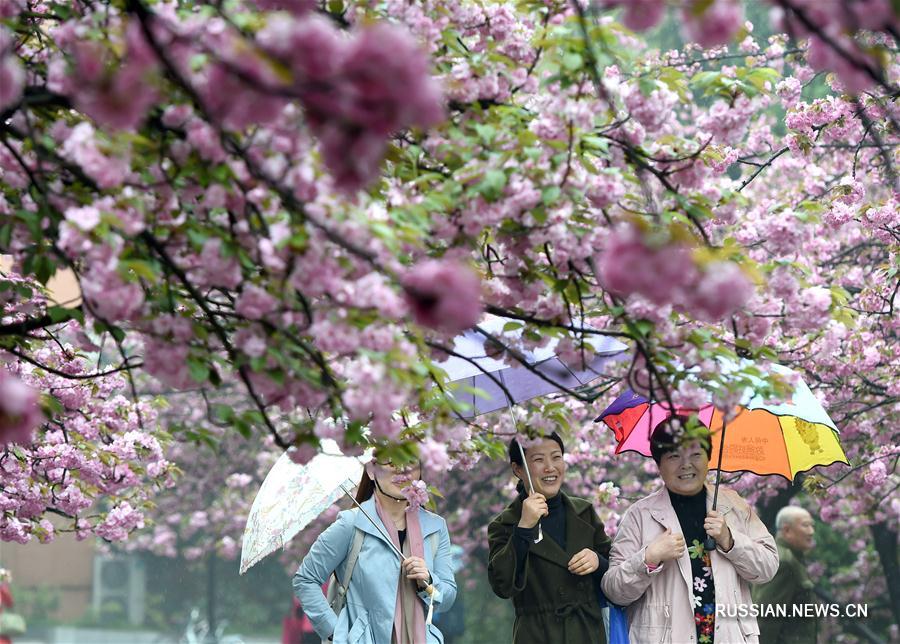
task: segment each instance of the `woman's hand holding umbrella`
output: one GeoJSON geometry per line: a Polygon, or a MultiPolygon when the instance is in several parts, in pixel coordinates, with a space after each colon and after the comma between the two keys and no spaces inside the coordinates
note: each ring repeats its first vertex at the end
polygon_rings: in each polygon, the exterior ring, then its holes
{"type": "Polygon", "coordinates": [[[427,568],[426,562],[422,558],[413,556],[403,560],[401,564],[406,573],[407,579],[414,580],[422,582],[423,587],[430,585],[431,576],[427,568]]]}
{"type": "Polygon", "coordinates": [[[539,522],[541,518],[549,514],[546,497],[539,493],[533,491],[523,502],[521,517],[518,526],[524,528],[530,529],[536,526],[539,522]]]}
{"type": "Polygon", "coordinates": [[[733,547],[734,541],[730,530],[724,518],[718,511],[712,510],[708,513],[704,523],[704,529],[709,536],[714,539],[720,548],[727,553],[733,547]]]}

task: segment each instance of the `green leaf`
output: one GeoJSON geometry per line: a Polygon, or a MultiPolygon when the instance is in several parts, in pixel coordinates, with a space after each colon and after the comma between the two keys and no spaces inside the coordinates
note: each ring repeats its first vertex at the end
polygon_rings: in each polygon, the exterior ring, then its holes
{"type": "Polygon", "coordinates": [[[8,223],[0,227],[0,248],[7,248],[10,246],[13,229],[13,223],[8,223]]]}
{"type": "Polygon", "coordinates": [[[231,422],[235,415],[234,408],[230,405],[219,403],[212,403],[211,408],[212,414],[217,422],[231,422]]]}
{"type": "Polygon", "coordinates": [[[486,124],[475,123],[474,127],[479,137],[484,144],[488,145],[492,142],[496,135],[496,130],[492,125],[486,124]]]}
{"type": "Polygon", "coordinates": [[[571,52],[564,55],[562,59],[563,66],[570,71],[575,71],[580,69],[584,66],[584,61],[581,55],[575,52],[571,52]]]}
{"type": "Polygon", "coordinates": [[[690,84],[700,89],[707,89],[712,86],[712,84],[721,79],[721,73],[714,71],[706,71],[695,74],[691,79],[690,84]]]}
{"type": "Polygon", "coordinates": [[[252,426],[243,418],[236,418],[233,425],[238,432],[246,439],[248,439],[251,437],[253,430],[252,426]]]}
{"type": "Polygon", "coordinates": [[[120,266],[127,271],[130,271],[139,277],[151,281],[156,281],[157,276],[156,267],[150,262],[145,260],[129,259],[129,260],[120,260],[120,266]]]}
{"type": "Polygon", "coordinates": [[[584,136],[581,140],[583,147],[604,152],[608,151],[609,140],[599,136],[591,136],[584,136]]]}
{"type": "Polygon", "coordinates": [[[209,374],[209,366],[201,360],[190,356],[187,361],[187,365],[191,376],[195,381],[199,383],[207,381],[209,374]]]}
{"type": "Polygon", "coordinates": [[[647,337],[651,334],[655,327],[654,323],[648,320],[644,319],[638,319],[633,324],[636,329],[643,337],[647,337]]]}
{"type": "Polygon", "coordinates": [[[186,233],[192,244],[197,248],[201,248],[209,237],[209,236],[197,229],[189,228],[186,233]]]}
{"type": "Polygon", "coordinates": [[[753,69],[745,75],[745,80],[751,84],[760,91],[766,91],[766,83],[773,85],[781,78],[781,74],[777,70],[766,67],[753,69]]]}
{"type": "Polygon", "coordinates": [[[36,279],[41,283],[45,285],[56,272],[57,266],[48,255],[41,254],[37,256],[34,267],[36,279]]]}
{"type": "Polygon", "coordinates": [[[48,394],[44,394],[41,396],[40,403],[42,408],[48,416],[53,417],[57,416],[65,412],[65,408],[61,401],[53,395],[48,394]]]}
{"type": "Polygon", "coordinates": [[[95,332],[99,335],[105,332],[110,333],[115,340],[119,343],[124,341],[126,334],[121,328],[111,325],[101,321],[95,321],[94,328],[95,332]]]}
{"type": "Polygon", "coordinates": [[[73,309],[71,309],[59,306],[52,306],[47,309],[47,313],[52,321],[55,323],[59,323],[72,318],[72,313],[73,309]]]}
{"type": "Polygon", "coordinates": [[[638,84],[639,88],[641,92],[644,96],[650,96],[654,90],[658,89],[657,81],[653,79],[645,76],[639,79],[638,84]]]}
{"type": "Polygon", "coordinates": [[[493,169],[486,172],[483,179],[477,186],[476,191],[484,197],[488,202],[495,201],[501,197],[507,181],[506,174],[500,170],[493,169]]]}
{"type": "Polygon", "coordinates": [[[550,206],[554,204],[559,198],[561,193],[561,189],[557,186],[553,185],[546,188],[542,191],[542,201],[545,205],[550,206]]]}

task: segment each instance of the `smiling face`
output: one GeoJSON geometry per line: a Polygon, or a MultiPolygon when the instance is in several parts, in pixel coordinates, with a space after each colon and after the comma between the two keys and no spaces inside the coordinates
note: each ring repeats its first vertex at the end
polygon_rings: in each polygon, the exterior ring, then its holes
{"type": "Polygon", "coordinates": [[[676,450],[664,453],[661,458],[658,466],[660,475],[668,489],[675,493],[688,496],[698,493],[704,486],[709,466],[709,458],[700,441],[695,440],[683,445],[676,450]]]}
{"type": "MultiPolygon", "coordinates": [[[[554,496],[558,493],[565,478],[566,466],[563,456],[563,451],[554,439],[544,438],[541,443],[525,450],[525,460],[528,465],[535,491],[549,498],[554,496]]],[[[515,463],[511,464],[514,473],[523,483],[530,493],[527,476],[523,468],[515,463]]]]}

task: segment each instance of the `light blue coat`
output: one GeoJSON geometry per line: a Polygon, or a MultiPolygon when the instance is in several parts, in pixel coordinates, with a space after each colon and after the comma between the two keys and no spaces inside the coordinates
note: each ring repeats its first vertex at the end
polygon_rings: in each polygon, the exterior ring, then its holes
{"type": "MultiPolygon", "coordinates": [[[[341,512],[336,522],[323,532],[312,546],[293,578],[294,592],[316,631],[323,639],[333,635],[334,644],[390,644],[397,596],[397,584],[400,574],[400,561],[387,542],[366,516],[356,509],[341,512]],[[334,571],[344,581],[344,567],[356,529],[366,533],[351,580],[344,607],[336,617],[322,591],[322,586],[334,571]]],[[[444,519],[420,508],[419,517],[424,543],[424,558],[435,587],[434,612],[449,610],[455,599],[457,590],[451,563],[449,534],[444,519]],[[432,552],[433,533],[439,533],[437,553],[432,552]]],[[[443,636],[435,625],[426,625],[428,644],[443,644],[443,636]]],[[[377,514],[374,498],[361,505],[382,530],[386,530],[377,514]]],[[[426,611],[430,599],[424,591],[419,593],[422,611],[426,611]]]]}

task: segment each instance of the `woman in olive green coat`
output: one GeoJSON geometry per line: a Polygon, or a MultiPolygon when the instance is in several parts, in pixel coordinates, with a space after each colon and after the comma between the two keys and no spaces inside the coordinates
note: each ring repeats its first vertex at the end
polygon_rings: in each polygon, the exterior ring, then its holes
{"type": "Polygon", "coordinates": [[[524,450],[533,489],[526,497],[525,481],[529,480],[522,463],[522,452],[514,438],[509,450],[512,472],[520,479],[518,497],[492,521],[489,527],[489,580],[494,591],[500,598],[512,598],[516,613],[513,637],[514,644],[605,644],[606,640],[599,598],[600,578],[607,568],[611,542],[590,502],[564,493],[560,489],[565,478],[564,446],[560,437],[555,433],[524,450]]]}

